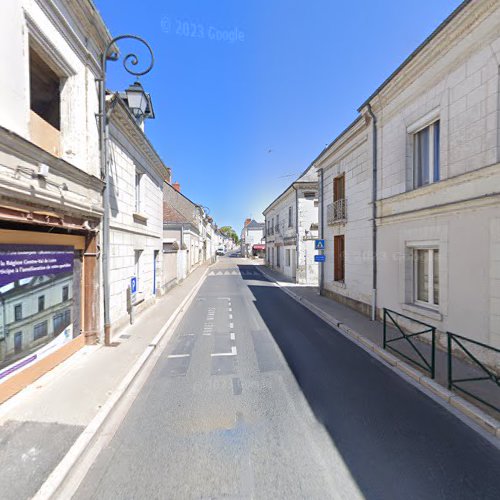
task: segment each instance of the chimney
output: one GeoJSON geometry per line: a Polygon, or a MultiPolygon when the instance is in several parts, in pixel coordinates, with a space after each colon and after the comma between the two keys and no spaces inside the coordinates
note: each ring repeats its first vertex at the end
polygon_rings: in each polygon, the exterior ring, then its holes
{"type": "Polygon", "coordinates": [[[250,220],[252,219],[248,218],[246,219],[245,220],[244,227],[245,227],[252,221],[250,220]]]}
{"type": "Polygon", "coordinates": [[[172,187],[177,191],[180,193],[181,191],[181,187],[179,183],[177,182],[176,182],[172,184],[172,187]]]}

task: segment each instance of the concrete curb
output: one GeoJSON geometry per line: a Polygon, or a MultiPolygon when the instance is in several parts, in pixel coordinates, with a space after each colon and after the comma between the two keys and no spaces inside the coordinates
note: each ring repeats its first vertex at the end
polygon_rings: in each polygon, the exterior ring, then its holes
{"type": "Polygon", "coordinates": [[[169,329],[180,319],[188,306],[202,285],[208,273],[210,266],[208,266],[204,273],[158,333],[151,341],[115,390],[77,439],[60,462],[54,469],[33,497],[34,500],[48,500],[54,496],[78,460],[89,446],[96,435],[137,376],[169,329]]]}
{"type": "Polygon", "coordinates": [[[264,270],[258,269],[264,276],[273,282],[285,293],[315,314],[350,340],[358,345],[373,356],[389,365],[397,374],[407,376],[414,381],[417,388],[425,393],[429,392],[440,400],[448,410],[452,408],[459,411],[463,416],[477,424],[495,438],[500,439],[500,422],[455,393],[450,391],[432,379],[424,375],[410,365],[385,350],[342,322],[330,315],[308,300],[285,288],[286,284],[278,281],[264,270]]]}

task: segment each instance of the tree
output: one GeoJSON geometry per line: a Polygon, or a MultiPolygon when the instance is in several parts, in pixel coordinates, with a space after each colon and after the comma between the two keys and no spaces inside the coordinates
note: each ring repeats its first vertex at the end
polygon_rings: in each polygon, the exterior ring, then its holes
{"type": "Polygon", "coordinates": [[[239,238],[237,234],[234,229],[230,226],[224,226],[219,229],[219,231],[227,237],[230,238],[237,244],[239,243],[239,238]]]}

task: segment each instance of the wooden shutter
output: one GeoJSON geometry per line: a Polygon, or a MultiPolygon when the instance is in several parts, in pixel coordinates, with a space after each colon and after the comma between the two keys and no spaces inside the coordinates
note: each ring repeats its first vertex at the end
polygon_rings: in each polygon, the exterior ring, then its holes
{"type": "Polygon", "coordinates": [[[334,236],[334,281],[344,281],[345,260],[344,257],[344,234],[339,236],[334,236]]]}
{"type": "Polygon", "coordinates": [[[339,176],[334,179],[334,201],[337,201],[345,198],[345,176],[344,174],[340,176],[339,176]]]}

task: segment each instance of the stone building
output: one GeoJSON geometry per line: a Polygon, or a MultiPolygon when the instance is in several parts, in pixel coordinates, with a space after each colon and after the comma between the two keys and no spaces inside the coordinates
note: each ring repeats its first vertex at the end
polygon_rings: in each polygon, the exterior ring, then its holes
{"type": "Polygon", "coordinates": [[[376,317],[385,307],[437,327],[439,341],[444,341],[444,332],[450,331],[495,347],[500,347],[500,159],[499,69],[500,65],[500,3],[489,0],[464,1],[359,108],[360,116],[322,152],[314,162],[320,177],[320,229],[326,241],[326,261],[323,267],[322,293],[376,317]]]}
{"type": "Polygon", "coordinates": [[[311,166],[264,210],[266,242],[266,261],[267,265],[283,274],[290,279],[298,283],[312,285],[318,285],[318,264],[314,262],[314,241],[318,236],[318,184],[315,168],[311,166]]]}
{"type": "Polygon", "coordinates": [[[253,249],[254,245],[258,245],[259,248],[262,244],[265,236],[264,227],[264,223],[260,223],[252,219],[246,219],[241,234],[240,242],[241,254],[244,257],[251,257],[253,254],[253,249]]]}
{"type": "Polygon", "coordinates": [[[320,212],[321,235],[325,242],[325,261],[321,266],[321,290],[323,294],[363,312],[368,315],[371,309],[372,297],[372,221],[371,198],[372,194],[371,167],[368,142],[368,129],[364,119],[361,117],[356,120],[320,154],[314,163],[319,175],[320,191],[320,198],[322,205],[320,212]]]}
{"type": "Polygon", "coordinates": [[[110,225],[110,313],[112,330],[115,331],[129,322],[132,305],[137,312],[154,303],[156,297],[162,293],[163,201],[163,184],[170,181],[170,171],[162,161],[144,133],[144,117],[153,118],[151,100],[144,116],[137,118],[130,110],[125,96],[121,94],[108,95],[108,107],[110,115],[110,206],[111,210],[110,225]],[[131,278],[135,278],[136,292],[131,296],[131,278]]]}
{"type": "MultiPolygon", "coordinates": [[[[0,372],[0,402],[71,354],[86,342],[95,342],[101,329],[97,241],[102,211],[102,188],[97,121],[98,99],[96,80],[100,75],[99,57],[111,38],[101,18],[90,1],[68,1],[14,0],[2,3],[2,17],[0,21],[0,54],[5,70],[0,73],[0,253],[5,262],[29,254],[32,261],[45,260],[46,252],[52,252],[47,262],[63,260],[72,255],[71,262],[65,262],[72,271],[72,290],[76,291],[71,308],[72,335],[57,345],[48,342],[42,359],[39,353],[31,354],[33,344],[27,333],[16,337],[17,331],[0,334],[0,343],[8,342],[10,350],[13,343],[20,361],[0,372]]],[[[50,276],[58,273],[50,269],[51,264],[40,264],[47,267],[45,282],[50,282],[50,276]]],[[[1,296],[9,292],[11,284],[1,281],[1,296]]],[[[12,275],[12,282],[30,279],[27,275],[12,275]]],[[[46,340],[50,337],[50,329],[37,328],[36,335],[47,332],[46,340]]],[[[52,321],[61,312],[54,308],[52,321]]]]}

